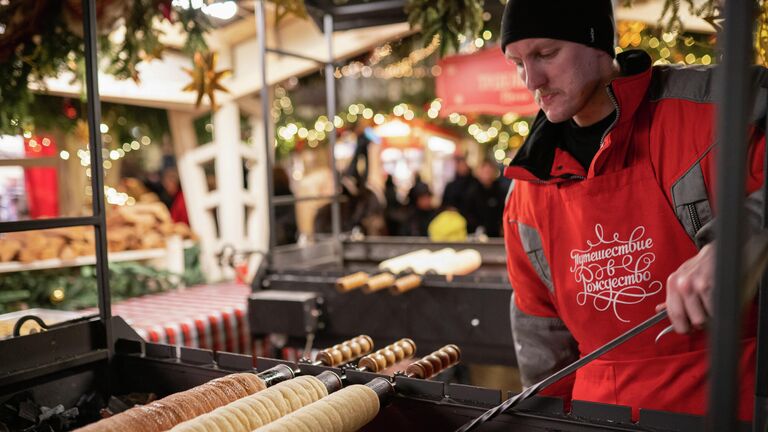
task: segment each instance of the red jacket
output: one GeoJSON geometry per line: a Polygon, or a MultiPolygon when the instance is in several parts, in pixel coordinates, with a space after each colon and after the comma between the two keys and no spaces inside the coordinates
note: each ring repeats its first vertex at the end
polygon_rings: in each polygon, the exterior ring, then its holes
{"type": "MultiPolygon", "coordinates": [[[[622,76],[613,80],[607,88],[618,114],[587,171],[558,145],[562,125],[550,123],[540,111],[525,144],[504,174],[513,181],[504,211],[504,227],[507,249],[509,278],[514,289],[512,318],[518,358],[524,385],[530,385],[575,359],[575,355],[588,353],[654,314],[655,305],[665,302],[666,278],[712,238],[714,167],[714,108],[711,85],[714,67],[651,67],[650,56],[638,50],[618,55],[622,76]]],[[[702,414],[706,411],[707,335],[703,332],[667,337],[654,344],[654,337],[667,323],[660,324],[577,372],[572,389],[562,385],[558,393],[574,392],[572,398],[632,406],[635,418],[640,408],[702,414]]],[[[740,418],[751,419],[754,378],[754,307],[749,312],[745,331],[740,418]]],[[[747,187],[752,203],[760,198],[764,137],[761,127],[752,129],[747,187]]],[[[766,70],[755,69],[756,86],[765,87],[766,70]]],[[[755,110],[755,124],[763,125],[764,110],[755,110]]]]}

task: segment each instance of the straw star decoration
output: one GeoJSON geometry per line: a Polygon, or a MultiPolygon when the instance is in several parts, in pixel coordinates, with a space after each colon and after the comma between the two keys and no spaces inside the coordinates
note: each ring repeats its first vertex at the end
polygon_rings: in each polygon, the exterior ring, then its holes
{"type": "Polygon", "coordinates": [[[204,53],[196,52],[194,55],[194,65],[193,69],[183,68],[186,73],[192,78],[192,81],[181,90],[186,91],[197,91],[196,107],[199,107],[204,96],[208,96],[211,104],[212,110],[216,111],[217,107],[215,100],[215,91],[218,90],[229,93],[228,89],[222,85],[219,81],[231,75],[232,70],[228,69],[216,71],[217,54],[214,52],[204,53]]]}

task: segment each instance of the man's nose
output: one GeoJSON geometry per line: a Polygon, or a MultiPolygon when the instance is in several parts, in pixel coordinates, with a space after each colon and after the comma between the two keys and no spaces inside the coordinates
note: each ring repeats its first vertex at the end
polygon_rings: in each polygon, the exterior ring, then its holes
{"type": "Polygon", "coordinates": [[[546,75],[542,71],[537,68],[533,67],[526,67],[525,71],[526,75],[525,83],[529,91],[534,92],[545,85],[547,81],[546,75]]]}

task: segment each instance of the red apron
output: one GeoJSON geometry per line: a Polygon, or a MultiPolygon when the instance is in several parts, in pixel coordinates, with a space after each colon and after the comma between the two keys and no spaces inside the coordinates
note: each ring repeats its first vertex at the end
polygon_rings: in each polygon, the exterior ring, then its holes
{"type": "MultiPolygon", "coordinates": [[[[665,301],[667,277],[685,261],[697,253],[696,247],[678,222],[655,177],[648,153],[647,121],[638,121],[634,127],[646,128],[646,132],[633,134],[637,141],[609,147],[607,143],[595,159],[602,156],[623,162],[611,165],[625,167],[576,182],[561,183],[546,192],[558,195],[547,201],[560,203],[548,209],[548,235],[543,236],[551,265],[556,305],[559,314],[578,342],[582,355],[590,352],[653,315],[656,305],[665,301]]],[[[577,372],[573,392],[573,399],[632,406],[634,419],[638,419],[638,408],[654,409],[703,415],[707,409],[706,387],[708,370],[707,333],[700,331],[687,335],[671,334],[663,337],[657,345],[653,339],[669,323],[663,322],[631,340],[577,372]]],[[[743,341],[739,418],[745,421],[752,419],[755,355],[754,329],[743,341]]]]}

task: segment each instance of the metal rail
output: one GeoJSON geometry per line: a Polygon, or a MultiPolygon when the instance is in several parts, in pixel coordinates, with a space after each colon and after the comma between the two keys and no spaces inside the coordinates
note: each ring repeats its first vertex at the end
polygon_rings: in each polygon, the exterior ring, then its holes
{"type": "Polygon", "coordinates": [[[100,128],[101,120],[101,107],[98,84],[97,29],[95,0],[82,0],[84,16],[83,22],[85,49],[87,109],[87,116],[89,135],[89,145],[91,165],[92,202],[93,216],[96,220],[94,224],[96,253],[96,272],[98,291],[98,301],[100,317],[105,327],[108,353],[113,354],[108,258],[108,254],[106,234],[106,215],[104,189],[104,171],[102,159],[102,148],[100,128]]]}
{"type": "Polygon", "coordinates": [[[111,315],[106,232],[106,218],[103,177],[104,173],[102,162],[100,125],[101,121],[101,109],[98,88],[98,81],[95,0],[82,0],[86,71],[87,116],[89,131],[89,149],[91,161],[91,186],[93,191],[92,216],[70,217],[4,222],[0,223],[0,233],[50,229],[79,226],[93,226],[95,234],[96,258],[99,315],[106,332],[106,345],[110,357],[113,352],[111,326],[111,315]]]}
{"type": "MultiPolygon", "coordinates": [[[[267,257],[269,265],[273,264],[273,252],[276,245],[276,225],[275,206],[288,204],[302,200],[274,197],[274,182],[272,170],[274,166],[274,151],[272,145],[274,141],[273,126],[269,101],[269,85],[267,79],[266,57],[269,52],[314,62],[324,66],[326,90],[326,106],[329,118],[332,122],[336,112],[336,93],[334,73],[333,38],[333,16],[325,12],[323,23],[324,35],[328,49],[328,61],[323,61],[293,52],[266,47],[266,34],[267,30],[264,0],[257,0],[255,5],[257,34],[259,42],[259,53],[261,65],[261,88],[260,95],[262,102],[262,117],[264,125],[264,137],[267,153],[267,172],[269,219],[269,250],[267,257]]],[[[335,254],[340,262],[343,256],[343,245],[340,238],[341,228],[339,195],[341,189],[339,176],[335,164],[334,148],[336,141],[336,132],[335,127],[328,135],[330,163],[334,181],[334,193],[329,197],[333,200],[331,210],[332,228],[335,244],[335,254]]]]}
{"type": "Polygon", "coordinates": [[[96,216],[86,216],[84,217],[74,217],[16,221],[0,222],[0,233],[50,229],[80,226],[92,226],[99,223],[99,218],[96,216]]]}
{"type": "Polygon", "coordinates": [[[297,58],[313,62],[321,65],[325,65],[329,62],[324,61],[300,54],[293,52],[272,48],[266,48],[266,52],[297,58]]]}
{"type": "MultiPolygon", "coordinates": [[[[753,426],[753,432],[764,432],[768,427],[768,273],[763,273],[758,294],[758,311],[756,369],[755,396],[753,426]]],[[[762,188],[763,195],[762,220],[762,226],[764,230],[768,229],[768,198],[768,177],[764,175],[764,182],[762,188]]],[[[764,153],[763,173],[768,173],[768,152],[764,153]]],[[[766,130],[768,130],[768,116],[766,116],[766,130]]],[[[768,97],[764,102],[768,105],[768,97]]]]}
{"type": "Polygon", "coordinates": [[[743,265],[743,249],[745,234],[744,218],[745,174],[747,143],[747,123],[751,105],[749,67],[752,53],[751,40],[752,27],[743,24],[753,22],[754,4],[749,1],[731,1],[725,3],[725,19],[724,30],[719,40],[719,47],[724,57],[716,78],[715,87],[719,98],[717,120],[717,142],[720,147],[717,159],[717,213],[716,230],[718,242],[716,252],[715,283],[713,300],[714,310],[710,335],[710,373],[707,430],[712,432],[737,430],[737,409],[739,405],[739,391],[738,366],[740,356],[742,297],[745,281],[743,265]]]}
{"type": "MultiPolygon", "coordinates": [[[[336,92],[333,61],[334,57],[333,44],[333,15],[326,13],[323,20],[324,26],[324,35],[326,39],[329,60],[325,67],[326,100],[327,114],[329,121],[333,122],[336,114],[336,92]]],[[[332,229],[335,251],[339,264],[343,263],[343,245],[340,238],[341,228],[340,204],[338,198],[333,198],[331,210],[332,229]]],[[[333,195],[337,197],[340,195],[340,182],[339,173],[336,168],[335,147],[337,135],[335,126],[328,134],[329,152],[329,158],[333,175],[334,183],[333,195]]]]}
{"type": "Polygon", "coordinates": [[[268,251],[266,255],[267,263],[271,266],[273,250],[277,240],[275,207],[273,203],[274,197],[274,180],[273,172],[275,152],[273,143],[275,139],[272,132],[273,128],[270,105],[269,87],[267,81],[266,52],[267,54],[266,41],[266,24],[264,0],[258,0],[255,8],[261,72],[261,84],[260,95],[262,107],[262,115],[266,163],[266,177],[268,193],[267,196],[269,232],[268,251]]]}

